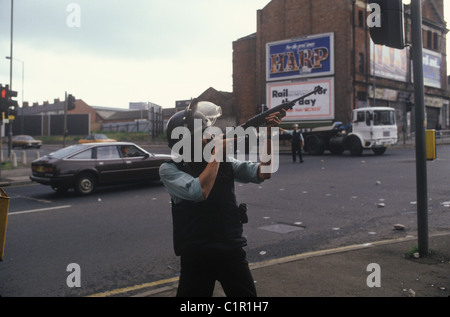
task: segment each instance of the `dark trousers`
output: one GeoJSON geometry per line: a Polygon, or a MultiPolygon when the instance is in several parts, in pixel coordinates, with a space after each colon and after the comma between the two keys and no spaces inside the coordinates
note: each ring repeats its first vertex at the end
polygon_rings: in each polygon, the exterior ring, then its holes
{"type": "Polygon", "coordinates": [[[246,252],[242,249],[220,252],[206,252],[184,255],[181,256],[181,274],[177,293],[177,297],[212,297],[216,281],[220,282],[223,289],[227,297],[255,297],[257,296],[253,278],[250,271],[246,257],[246,252]]]}
{"type": "Polygon", "coordinates": [[[296,157],[298,153],[298,155],[301,163],[303,161],[302,156],[302,152],[301,145],[296,145],[298,146],[293,146],[292,149],[292,154],[293,162],[296,162],[296,157]]]}

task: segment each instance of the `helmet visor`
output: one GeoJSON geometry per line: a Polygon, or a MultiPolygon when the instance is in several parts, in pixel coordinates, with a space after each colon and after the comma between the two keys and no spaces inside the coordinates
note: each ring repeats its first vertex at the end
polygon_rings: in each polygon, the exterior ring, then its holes
{"type": "Polygon", "coordinates": [[[197,109],[196,111],[203,114],[210,123],[211,126],[214,125],[218,118],[222,115],[222,111],[221,107],[214,104],[214,103],[203,101],[199,102],[198,101],[197,109]]]}

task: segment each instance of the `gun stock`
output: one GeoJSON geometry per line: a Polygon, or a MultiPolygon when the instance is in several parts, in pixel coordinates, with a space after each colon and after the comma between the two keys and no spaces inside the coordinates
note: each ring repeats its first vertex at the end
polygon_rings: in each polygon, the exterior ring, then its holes
{"type": "Polygon", "coordinates": [[[314,90],[296,99],[286,103],[279,105],[251,118],[239,126],[245,129],[249,127],[256,127],[263,126],[266,122],[265,118],[273,113],[280,112],[283,110],[287,111],[292,109],[295,105],[295,104],[309,96],[323,91],[323,88],[321,86],[317,86],[314,90]]]}

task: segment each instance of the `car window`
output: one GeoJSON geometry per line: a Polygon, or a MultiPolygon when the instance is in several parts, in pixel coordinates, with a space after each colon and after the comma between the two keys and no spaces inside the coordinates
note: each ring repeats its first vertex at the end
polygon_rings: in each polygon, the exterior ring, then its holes
{"type": "Polygon", "coordinates": [[[137,157],[144,156],[145,154],[143,151],[135,146],[131,145],[124,145],[119,147],[122,155],[122,157],[137,157]]]}
{"type": "Polygon", "coordinates": [[[105,146],[101,147],[98,147],[97,150],[97,159],[119,159],[120,157],[118,150],[116,146],[105,146]]]}
{"type": "Polygon", "coordinates": [[[69,159],[74,160],[83,160],[92,159],[92,149],[88,149],[88,150],[81,152],[75,155],[70,157],[69,159]]]}
{"type": "Polygon", "coordinates": [[[56,158],[60,159],[70,154],[78,151],[84,147],[83,145],[72,145],[74,146],[67,147],[51,153],[46,156],[48,156],[52,158],[56,158]]]}

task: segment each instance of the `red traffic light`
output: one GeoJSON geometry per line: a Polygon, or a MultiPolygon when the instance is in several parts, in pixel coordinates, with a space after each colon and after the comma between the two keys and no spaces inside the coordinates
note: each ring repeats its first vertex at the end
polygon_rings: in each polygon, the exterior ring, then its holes
{"type": "Polygon", "coordinates": [[[7,112],[10,107],[16,107],[18,106],[17,101],[11,99],[17,96],[17,92],[15,91],[10,90],[8,85],[4,86],[0,84],[0,111],[3,112],[7,112]]]}

